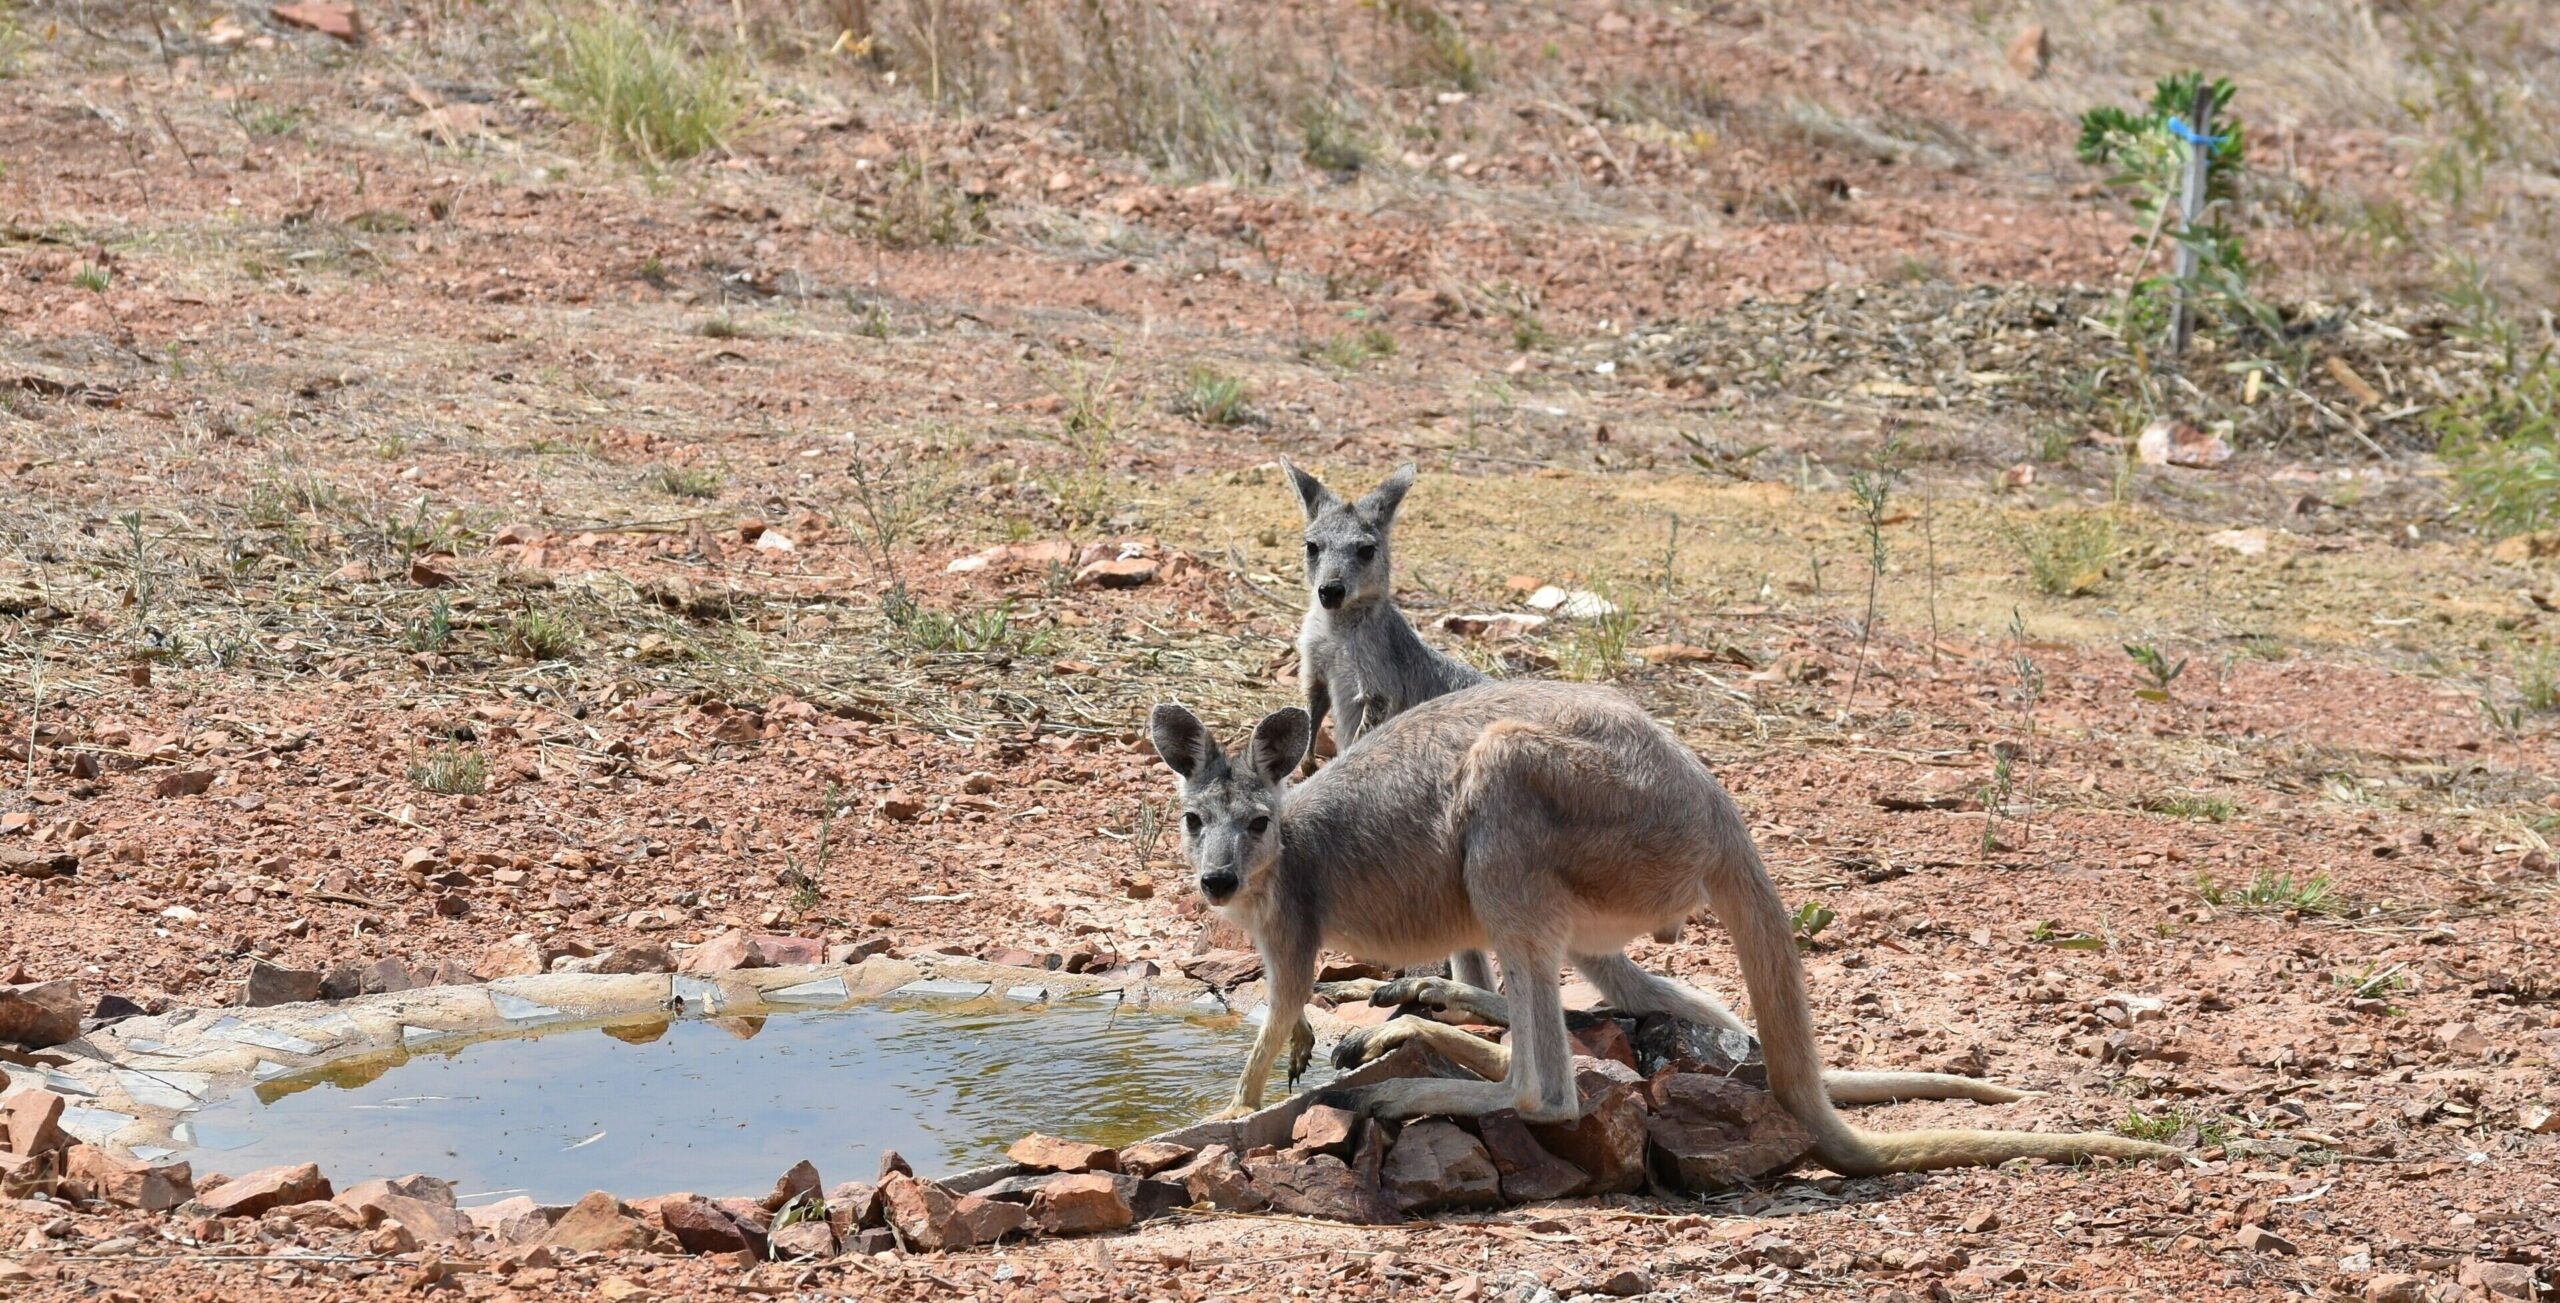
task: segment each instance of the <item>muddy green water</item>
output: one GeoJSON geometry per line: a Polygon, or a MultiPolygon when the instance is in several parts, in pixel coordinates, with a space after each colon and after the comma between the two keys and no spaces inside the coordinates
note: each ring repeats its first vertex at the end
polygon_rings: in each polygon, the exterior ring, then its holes
{"type": "Polygon", "coordinates": [[[629,1198],[681,1189],[712,1195],[763,1194],[791,1163],[808,1157],[828,1181],[871,1178],[884,1148],[900,1151],[921,1174],[946,1173],[998,1159],[1012,1141],[1034,1130],[1117,1145],[1196,1120],[1224,1104],[1253,1032],[1243,1021],[1072,1005],[1044,1011],[869,1005],[827,1011],[566,1027],[352,1060],[245,1089],[194,1114],[188,1123],[195,1170],[237,1174],[274,1164],[314,1161],[342,1187],[369,1177],[423,1172],[451,1179],[468,1203],[519,1193],[558,1203],[598,1188],[629,1198]]]}

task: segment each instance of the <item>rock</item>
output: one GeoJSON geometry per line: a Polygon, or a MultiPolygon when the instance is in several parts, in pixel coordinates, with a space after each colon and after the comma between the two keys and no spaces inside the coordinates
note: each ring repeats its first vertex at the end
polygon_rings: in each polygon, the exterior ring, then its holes
{"type": "Polygon", "coordinates": [[[2366,1303],[2425,1303],[2427,1296],[2425,1280],[2417,1276],[2385,1273],[2371,1277],[2365,1284],[2362,1296],[2366,1303]]]}
{"type": "Polygon", "coordinates": [[[656,1303],[657,1295],[647,1287],[624,1277],[610,1277],[596,1286],[595,1296],[604,1303],[656,1303]]]}
{"type": "Polygon", "coordinates": [[[873,956],[889,954],[895,948],[892,940],[885,936],[874,936],[861,941],[831,945],[828,949],[826,959],[829,964],[857,964],[873,956]]]}
{"type": "Polygon", "coordinates": [[[882,818],[894,822],[911,822],[921,817],[926,808],[925,802],[912,794],[893,790],[878,797],[874,804],[875,812],[882,818]]]}
{"type": "Polygon", "coordinates": [[[1028,1219],[1025,1208],[972,1195],[954,1195],[942,1186],[903,1174],[893,1174],[881,1183],[880,1190],[885,1219],[911,1247],[929,1251],[960,1249],[993,1242],[1020,1230],[1028,1219]]]}
{"type": "Polygon", "coordinates": [[[1138,1178],[1123,1173],[1114,1178],[1124,1199],[1130,1203],[1135,1221],[1144,1222],[1190,1206],[1193,1201],[1184,1186],[1169,1180],[1138,1178]]]}
{"type": "Polygon", "coordinates": [[[1225,990],[1260,977],[1263,971],[1262,957],[1253,950],[1219,949],[1175,961],[1178,969],[1195,981],[1220,990],[1225,990]]]}
{"type": "Polygon", "coordinates": [[[756,1253],[759,1257],[766,1237],[760,1232],[753,1232],[719,1204],[696,1194],[682,1193],[665,1196],[656,1205],[657,1218],[682,1249],[689,1253],[756,1253]]]}
{"type": "Polygon", "coordinates": [[[0,1153],[0,1198],[25,1199],[54,1194],[58,1190],[59,1170],[59,1155],[51,1153],[27,1155],[0,1153]]]}
{"type": "Polygon", "coordinates": [[[2139,461],[2151,465],[2168,465],[2204,469],[2216,468],[2231,459],[2233,452],[2228,442],[2219,435],[2174,418],[2162,417],[2150,422],[2138,435],[2136,450],[2139,461]]]}
{"type": "Polygon", "coordinates": [[[2544,1105],[2528,1105],[2518,1111],[2518,1126],[2530,1134],[2549,1134],[2560,1133],[2560,1111],[2544,1105]]]}
{"type": "Polygon", "coordinates": [[[361,994],[393,993],[415,989],[431,984],[431,979],[414,972],[401,959],[386,956],[366,967],[361,984],[361,994]]]}
{"type": "Polygon", "coordinates": [[[891,1174],[914,1176],[913,1168],[899,1152],[893,1149],[884,1149],[881,1155],[877,1180],[883,1186],[891,1174]]]}
{"type": "Polygon", "coordinates": [[[520,933],[486,947],[472,970],[474,976],[485,982],[508,977],[531,976],[548,972],[557,952],[543,945],[528,933],[520,933]]]}
{"type": "Polygon", "coordinates": [[[0,849],[0,874],[38,880],[48,879],[59,875],[77,873],[80,861],[77,855],[67,851],[0,849]]]}
{"type": "Polygon", "coordinates": [[[438,1178],[415,1174],[397,1179],[369,1179],[337,1195],[333,1201],[351,1213],[362,1227],[369,1229],[390,1222],[406,1230],[420,1243],[467,1240],[476,1232],[472,1220],[456,1208],[451,1184],[438,1178]]]}
{"type": "Polygon", "coordinates": [[[1577,1054],[1618,1062],[1630,1068],[1637,1067],[1637,1059],[1629,1036],[1623,1024],[1615,1017],[1598,1017],[1585,1020],[1581,1026],[1571,1028],[1569,1034],[1577,1054]]]}
{"type": "Polygon", "coordinates": [[[2264,555],[2269,549],[2271,541],[2268,531],[2262,528],[2236,528],[2218,531],[2207,536],[2206,541],[2209,545],[2226,549],[2245,557],[2264,555]]]}
{"type": "Polygon", "coordinates": [[[1646,1095],[1651,1111],[1645,1122],[1653,1170],[1662,1183],[1694,1193],[1736,1185],[1792,1167],[1812,1149],[1812,1135],[1768,1093],[1725,1078],[1667,1070],[1650,1081],[1646,1095]]]}
{"type": "Polygon", "coordinates": [[[184,1161],[155,1163],[123,1158],[97,1146],[74,1143],[67,1152],[65,1176],[91,1198],[147,1212],[163,1212],[187,1202],[195,1195],[190,1164],[184,1161]]]}
{"type": "Polygon", "coordinates": [[[2249,1251],[2291,1255],[2300,1252],[2293,1242],[2265,1227],[2255,1223],[2246,1223],[2241,1226],[2235,1238],[2240,1247],[2249,1251]]]}
{"type": "Polygon", "coordinates": [[[1315,1104],[1305,1109],[1292,1123],[1291,1136],[1294,1147],[1311,1152],[1347,1155],[1358,1135],[1361,1120],[1358,1114],[1334,1106],[1315,1104]]]}
{"type": "Polygon", "coordinates": [[[241,1003],[248,1007],[264,1007],[313,1001],[321,997],[324,976],[317,971],[280,968],[260,960],[253,960],[243,987],[241,1003]]]}
{"type": "Polygon", "coordinates": [[[1602,619],[1619,614],[1620,606],[1599,594],[1584,590],[1567,590],[1551,584],[1540,588],[1528,596],[1526,603],[1532,610],[1549,613],[1559,618],[1574,620],[1602,619]]]}
{"type": "Polygon", "coordinates": [[[1137,1176],[1151,1176],[1186,1163],[1195,1157],[1198,1151],[1191,1147],[1167,1142],[1147,1141],[1121,1149],[1118,1154],[1119,1165],[1117,1170],[1137,1176]]]}
{"type": "Polygon", "coordinates": [[[330,1199],[333,1189],[316,1164],[269,1167],[230,1179],[210,1193],[199,1195],[198,1202],[215,1216],[256,1216],[280,1207],[330,1199]]]}
{"type": "Polygon", "coordinates": [[[67,1102],[59,1094],[47,1089],[38,1088],[20,1092],[0,1102],[0,1151],[19,1156],[37,1156],[56,1152],[68,1146],[69,1140],[58,1124],[67,1102]]]}
{"type": "Polygon", "coordinates": [[[1022,1166],[1041,1171],[1072,1173],[1095,1172],[1109,1173],[1120,1170],[1116,1151],[1111,1147],[1057,1138],[1035,1132],[1014,1143],[1007,1151],[1007,1157],[1022,1166]]]}
{"type": "Polygon", "coordinates": [[[997,545],[976,553],[956,558],[946,564],[946,573],[970,573],[982,571],[998,574],[1021,571],[1044,571],[1052,567],[1065,567],[1073,562],[1076,552],[1071,544],[1062,540],[997,545]]]}
{"type": "Polygon", "coordinates": [[[688,973],[717,972],[772,966],[752,936],[742,930],[731,929],[686,952],[677,963],[677,971],[688,973]]]}
{"type": "Polygon", "coordinates": [[[609,974],[650,974],[673,972],[675,965],[666,947],[656,941],[639,941],[614,948],[596,957],[594,972],[609,974]]]}
{"type": "Polygon", "coordinates": [[[70,1041],[81,1035],[81,1017],[86,1005],[76,982],[69,978],[44,982],[0,986],[0,1041],[13,1042],[30,1049],[40,1049],[70,1041]]]}
{"type": "Polygon", "coordinates": [[[1648,1134],[1637,1085],[1616,1082],[1585,1101],[1583,1116],[1572,1124],[1529,1123],[1530,1135],[1554,1156],[1589,1175],[1589,1193],[1623,1193],[1639,1189],[1644,1183],[1648,1134]]]}
{"type": "Polygon", "coordinates": [[[1250,1180],[1233,1150],[1223,1145],[1213,1144],[1205,1147],[1188,1163],[1165,1174],[1180,1183],[1193,1201],[1226,1211],[1258,1211],[1268,1206],[1269,1200],[1250,1180]]]}
{"type": "Polygon", "coordinates": [[[604,1191],[590,1191],[560,1216],[539,1242],[548,1246],[584,1252],[618,1252],[647,1248],[652,1236],[641,1220],[618,1200],[604,1191]]]}
{"type": "Polygon", "coordinates": [[[2468,1262],[2462,1268],[2457,1279],[2464,1286],[2484,1292],[2494,1297],[2532,1300],[2541,1296],[2538,1292],[2533,1268],[2519,1263],[2486,1260],[2468,1262]]]}
{"type": "Polygon", "coordinates": [[[818,1193],[823,1189],[820,1175],[814,1164],[806,1160],[801,1160],[788,1169],[777,1181],[773,1189],[762,1201],[761,1206],[766,1213],[777,1213],[793,1202],[818,1193]]]}
{"type": "Polygon", "coordinates": [[[2008,46],[2005,53],[2007,62],[2018,75],[2031,79],[2042,78],[2049,64],[2050,50],[2046,29],[2041,25],[2031,25],[2021,30],[2008,46]]]}
{"type": "Polygon", "coordinates": [[[897,1248],[895,1233],[885,1227],[862,1229],[844,1244],[844,1252],[868,1256],[893,1253],[897,1248]]]}
{"type": "MultiPolygon", "coordinates": [[[[273,6],[271,13],[278,23],[316,32],[352,44],[361,40],[362,28],[357,13],[351,6],[319,0],[294,0],[273,6]]],[[[418,564],[413,563],[413,578],[418,564]]]]}
{"type": "Polygon", "coordinates": [[[1444,632],[1467,638],[1494,641],[1518,640],[1548,624],[1548,617],[1520,612],[1484,612],[1480,613],[1448,613],[1438,620],[1437,627],[1444,632]]]}
{"type": "Polygon", "coordinates": [[[503,1246],[539,1245],[568,1210],[560,1206],[539,1205],[526,1196],[513,1196],[496,1202],[463,1210],[466,1218],[479,1231],[503,1246]]]}
{"type": "Polygon", "coordinates": [[[1268,1157],[1246,1159],[1243,1164],[1245,1175],[1277,1212],[1364,1224],[1378,1224],[1396,1220],[1378,1189],[1363,1185],[1351,1167],[1340,1159],[1326,1154],[1302,1155],[1294,1151],[1268,1157]]]}
{"type": "Polygon", "coordinates": [[[201,795],[208,790],[217,777],[216,771],[208,769],[177,770],[163,775],[154,784],[155,797],[166,798],[201,795]]]}
{"type": "Polygon", "coordinates": [[[2499,541],[2491,550],[2492,558],[2502,563],[2519,564],[2560,555],[2560,531],[2540,531],[2512,535],[2499,541]]]}
{"type": "Polygon", "coordinates": [[[423,588],[440,588],[450,586],[454,581],[454,574],[450,569],[424,556],[416,556],[411,559],[407,573],[411,584],[423,588]]]}
{"type": "Polygon", "coordinates": [[[1655,1279],[1650,1272],[1638,1267],[1632,1267],[1619,1270],[1597,1284],[1597,1291],[1614,1297],[1629,1298],[1653,1292],[1656,1287],[1655,1279]]]}
{"type": "Polygon", "coordinates": [[[1668,1068],[1714,1076],[1729,1077],[1765,1090],[1768,1076],[1757,1042],[1747,1033],[1695,1023],[1666,1015],[1650,1014],[1640,1018],[1633,1038],[1637,1066],[1648,1078],[1668,1068]]]}
{"type": "Polygon", "coordinates": [[[2467,1022],[2450,1022],[2436,1029],[2435,1040],[2439,1047],[2456,1057],[2467,1058],[2478,1058],[2488,1054],[2490,1043],[2474,1024],[2467,1022]]]}
{"type": "Polygon", "coordinates": [[[1408,1213],[1454,1208],[1498,1206],[1503,1200],[1500,1173],[1483,1144],[1451,1122],[1433,1119],[1410,1123],[1396,1136],[1385,1158],[1381,1175],[1384,1194],[1399,1212],[1408,1213]]]}
{"type": "Polygon", "coordinates": [[[831,1257],[837,1252],[838,1239],[826,1220],[802,1220],[770,1233],[768,1240],[768,1256],[777,1262],[831,1257]]]}
{"type": "Polygon", "coordinates": [[[767,966],[810,966],[824,962],[826,945],[821,939],[757,932],[750,937],[766,960],[767,966]]]}
{"type": "Polygon", "coordinates": [[[1969,1234],[1984,1234],[1997,1230],[2001,1224],[2001,1220],[1996,1211],[1989,1209],[1979,1209],[1969,1214],[1962,1223],[1962,1230],[1969,1234]]]}
{"type": "Polygon", "coordinates": [[[829,1188],[825,1194],[828,1218],[840,1239],[850,1238],[852,1232],[865,1227],[877,1227],[883,1223],[877,1185],[858,1181],[846,1181],[829,1188]]]}
{"type": "Polygon", "coordinates": [[[1113,1175],[1106,1172],[1060,1174],[1045,1181],[1033,1195],[1028,1210],[1029,1223],[1048,1235],[1083,1235],[1125,1229],[1135,1221],[1133,1206],[1113,1175]]]}
{"type": "Polygon", "coordinates": [[[1074,587],[1088,589],[1130,589],[1150,583],[1156,579],[1159,570],[1153,560],[1145,557],[1125,557],[1100,560],[1084,566],[1074,574],[1074,587]]]}
{"type": "Polygon", "coordinates": [[[1576,1054],[1573,1059],[1573,1070],[1577,1091],[1587,1111],[1593,1100],[1610,1088],[1623,1085],[1640,1087],[1648,1080],[1647,1076],[1618,1061],[1576,1054]]]}
{"type": "Polygon", "coordinates": [[[1552,1154],[1537,1141],[1515,1111],[1505,1110],[1476,1118],[1478,1135],[1497,1171],[1504,1200],[1511,1203],[1530,1203],[1566,1197],[1580,1192],[1590,1183],[1586,1173],[1552,1154]]]}

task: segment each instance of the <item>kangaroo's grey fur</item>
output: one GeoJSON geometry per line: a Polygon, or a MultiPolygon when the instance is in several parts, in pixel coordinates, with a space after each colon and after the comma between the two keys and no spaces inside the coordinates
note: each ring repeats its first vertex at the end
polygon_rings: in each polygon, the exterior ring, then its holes
{"type": "MultiPolygon", "coordinates": [[[[1394,602],[1391,584],[1393,523],[1417,472],[1411,462],[1400,467],[1370,493],[1350,503],[1283,458],[1307,523],[1303,532],[1308,601],[1297,646],[1312,735],[1332,712],[1338,746],[1345,749],[1373,728],[1414,705],[1487,681],[1486,675],[1424,643],[1394,602]]],[[[1495,980],[1487,957],[1469,950],[1449,956],[1449,975],[1470,987],[1490,988],[1495,980]]]]}
{"type": "Polygon", "coordinates": [[[1627,1013],[1659,1012],[1734,1027],[1732,1013],[1688,987],[1641,971],[1620,953],[1626,940],[1710,908],[1731,933],[1758,1019],[1773,1094],[1814,1134],[1814,1156],[1844,1175],[1996,1163],[2023,1156],[2067,1160],[2174,1157],[2168,1148],[2113,1135],[1954,1131],[1867,1133],[1848,1126],[1829,1100],[1791,925],[1737,809],[1696,756],[1620,692],[1589,685],[1497,681],[1443,696],[1391,718],[1302,784],[1289,782],[1313,735],[1308,713],[1293,707],[1264,718],[1240,760],[1232,762],[1195,716],[1177,705],[1158,705],[1150,725],[1157,752],[1180,777],[1184,852],[1208,901],[1253,936],[1265,962],[1271,1007],[1228,1112],[1257,1107],[1276,1061],[1312,992],[1316,954],[1328,943],[1381,963],[1411,962],[1460,949],[1490,948],[1500,957],[1514,1039],[1500,1080],[1394,1079],[1332,1095],[1331,1101],[1379,1116],[1475,1115],[1511,1107],[1529,1121],[1571,1121],[1580,1115],[1557,972],[1569,960],[1627,1013]]]}

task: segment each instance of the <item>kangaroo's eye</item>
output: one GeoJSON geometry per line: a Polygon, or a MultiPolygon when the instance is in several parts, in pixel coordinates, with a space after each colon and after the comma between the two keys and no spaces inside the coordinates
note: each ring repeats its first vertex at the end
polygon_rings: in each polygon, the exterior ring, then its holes
{"type": "Polygon", "coordinates": [[[1306,555],[1311,559],[1318,557],[1321,551],[1320,544],[1310,541],[1305,544],[1306,555]]]}
{"type": "Polygon", "coordinates": [[[1200,832],[1202,825],[1201,817],[1196,813],[1186,812],[1183,817],[1184,826],[1187,833],[1195,836],[1200,832]]]}
{"type": "Polygon", "coordinates": [[[1250,821],[1248,826],[1250,831],[1257,836],[1267,832],[1271,820],[1266,816],[1257,816],[1250,821]]]}
{"type": "Polygon", "coordinates": [[[1360,544],[1357,549],[1358,559],[1364,562],[1374,559],[1377,550],[1375,544],[1360,544]]]}

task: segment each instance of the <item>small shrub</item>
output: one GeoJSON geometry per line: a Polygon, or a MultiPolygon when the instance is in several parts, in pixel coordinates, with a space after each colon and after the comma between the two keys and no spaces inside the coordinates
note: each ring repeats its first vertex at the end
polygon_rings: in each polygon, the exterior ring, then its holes
{"type": "Polygon", "coordinates": [[[1302,111],[1299,122],[1301,158],[1310,166],[1338,178],[1347,178],[1366,168],[1371,156],[1371,146],[1352,119],[1331,105],[1321,104],[1302,111]]]}
{"type": "Polygon", "coordinates": [[[1399,349],[1393,334],[1381,326],[1372,324],[1344,331],[1315,347],[1310,353],[1313,358],[1343,371],[1357,371],[1374,360],[1394,356],[1399,349]]]}
{"type": "Polygon", "coordinates": [[[1176,403],[1177,412],[1205,426],[1220,427],[1261,424],[1262,416],[1249,404],[1246,384],[1241,378],[1204,364],[1195,364],[1186,371],[1181,392],[1176,403]]]}
{"type": "Polygon", "coordinates": [[[2180,819],[2224,823],[2237,814],[2237,805],[2225,797],[2187,793],[2172,793],[2153,798],[2146,807],[2153,812],[2180,819]]]}
{"type": "Polygon", "coordinates": [[[540,608],[531,608],[519,613],[510,623],[504,640],[511,651],[534,660],[562,659],[571,654],[584,639],[584,631],[572,616],[540,608]]]}
{"type": "Polygon", "coordinates": [[[860,224],[874,240],[888,248],[952,247],[972,243],[989,228],[983,204],[921,158],[911,156],[900,160],[889,172],[886,187],[879,198],[859,210],[860,224]]]}
{"type": "Polygon", "coordinates": [[[2310,874],[2298,880],[2291,874],[2260,869],[2245,886],[2227,889],[2208,876],[2198,878],[2198,895],[2208,905],[2245,911],[2288,910],[2308,914],[2338,914],[2348,912],[2347,903],[2338,895],[2334,881],[2324,874],[2310,874]]]}
{"type": "Polygon", "coordinates": [[[2515,658],[2513,672],[2520,700],[2525,709],[2544,712],[2560,709],[2560,646],[2545,645],[2537,648],[2519,650],[2515,658]]]}
{"type": "Polygon", "coordinates": [[[536,89],[555,109],[597,130],[607,147],[650,168],[691,157],[715,147],[747,117],[750,90],[739,67],[728,57],[694,53],[688,38],[657,25],[632,9],[608,7],[564,18],[547,36],[547,70],[536,89]]]}
{"type": "Polygon", "coordinates": [[[1635,614],[1622,606],[1604,615],[1569,622],[1567,640],[1557,653],[1557,673],[1566,678],[1581,681],[1602,681],[1614,678],[1625,671],[1638,622],[1635,614]]]}
{"type": "Polygon", "coordinates": [[[71,281],[75,287],[94,293],[103,293],[111,284],[111,274],[105,267],[92,264],[84,264],[72,273],[71,281]]]}
{"type": "Polygon", "coordinates": [[[689,499],[706,500],[716,497],[723,487],[724,477],[718,470],[705,467],[661,466],[648,477],[651,486],[670,496],[689,499]]]}
{"type": "Polygon", "coordinates": [[[428,653],[441,651],[451,644],[452,638],[451,612],[449,603],[441,594],[432,598],[427,611],[411,619],[403,629],[401,641],[411,652],[428,653]]]}
{"type": "Polygon", "coordinates": [[[411,763],[408,770],[410,781],[421,790],[443,795],[481,794],[486,790],[489,768],[486,755],[476,750],[448,746],[442,747],[411,763]]]}
{"type": "Polygon", "coordinates": [[[2136,696],[2146,700],[2167,701],[2173,684],[2187,668],[2188,660],[2182,656],[2173,663],[2152,644],[2123,644],[2124,650],[2146,676],[2147,685],[2137,690],[2136,696]]]}
{"type": "Polygon", "coordinates": [[[2038,591],[2057,596],[2077,596],[2093,591],[2106,577],[2107,569],[2119,551],[2115,518],[2104,511],[2055,512],[2011,529],[2011,541],[2027,565],[2030,580],[2038,591]]]}
{"type": "Polygon", "coordinates": [[[1790,915],[1790,925],[1799,949],[1812,949],[1817,936],[1836,920],[1836,912],[1816,901],[1808,901],[1790,915]]]}
{"type": "Polygon", "coordinates": [[[1054,633],[1048,629],[1015,622],[1011,602],[954,613],[910,605],[890,614],[898,628],[918,650],[937,653],[997,653],[1019,655],[1042,655],[1054,647],[1054,633]]]}
{"type": "Polygon", "coordinates": [[[704,320],[698,328],[698,333],[703,337],[716,340],[729,340],[745,338],[748,333],[744,325],[724,314],[704,320]]]}

